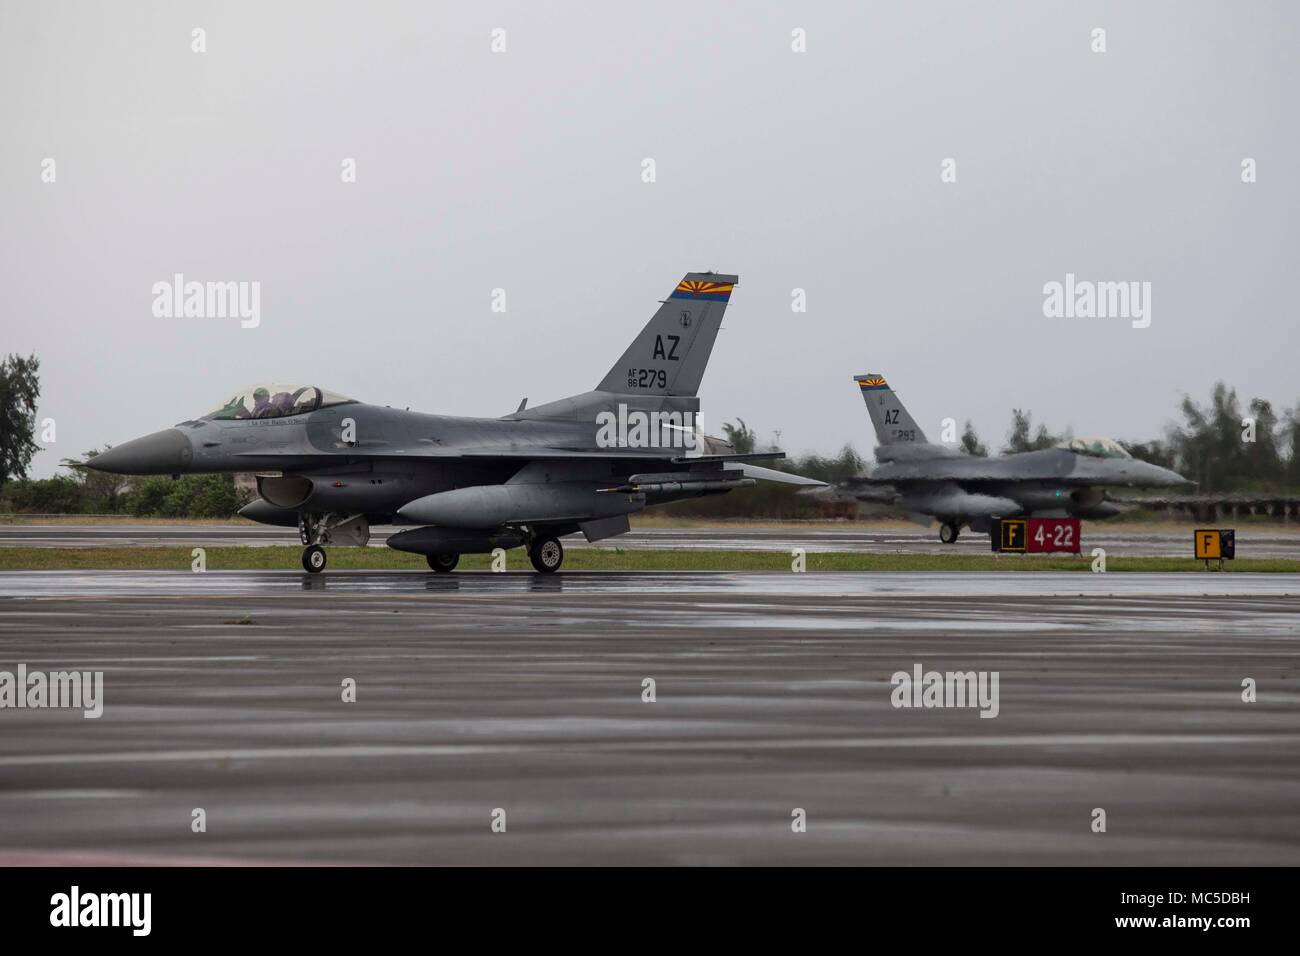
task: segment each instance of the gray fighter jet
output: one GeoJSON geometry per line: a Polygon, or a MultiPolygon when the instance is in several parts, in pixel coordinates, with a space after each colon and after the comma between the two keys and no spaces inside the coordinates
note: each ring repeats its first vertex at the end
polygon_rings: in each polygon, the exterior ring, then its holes
{"type": "Polygon", "coordinates": [[[325,545],[366,545],[374,524],[416,525],[387,538],[389,547],[425,555],[434,571],[451,572],[461,555],[525,546],[539,572],[556,572],[564,559],[560,536],[580,532],[591,542],[628,532],[630,515],[652,505],[730,491],[763,479],[802,485],[822,483],[752,464],[785,456],[780,452],[738,455],[730,444],[700,432],[698,389],[737,276],[708,273],[687,274],[595,390],[529,409],[526,398],[515,412],[498,419],[430,415],[366,404],[311,385],[264,385],[239,390],[208,414],[107,450],[86,463],[97,470],[130,475],[257,471],[259,497],[239,513],[257,522],[299,528],[305,570],[319,573],[326,565],[325,545]]]}
{"type": "Polygon", "coordinates": [[[1169,487],[1191,483],[1171,470],[1132,458],[1117,442],[1106,438],[1074,439],[1048,449],[991,457],[972,456],[957,448],[930,443],[882,376],[874,373],[855,376],[880,444],[875,450],[877,465],[866,475],[842,483],[858,500],[897,505],[919,520],[940,519],[940,541],[954,543],[964,525],[981,534],[988,531],[994,518],[1020,516],[1108,518],[1121,510],[1106,498],[1106,487],[1169,487]]]}

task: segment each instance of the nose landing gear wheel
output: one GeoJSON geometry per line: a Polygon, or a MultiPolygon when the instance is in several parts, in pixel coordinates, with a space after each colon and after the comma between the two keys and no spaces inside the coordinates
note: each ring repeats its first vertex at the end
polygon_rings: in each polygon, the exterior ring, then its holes
{"type": "Polygon", "coordinates": [[[563,560],[563,549],[559,541],[552,537],[542,537],[535,540],[529,548],[529,557],[535,569],[542,573],[553,573],[559,569],[563,560]]]}
{"type": "Polygon", "coordinates": [[[954,544],[959,537],[960,529],[957,524],[950,522],[944,522],[940,528],[940,539],[943,544],[954,544]]]}
{"type": "Polygon", "coordinates": [[[433,571],[440,573],[449,573],[454,570],[458,563],[460,554],[455,553],[441,553],[428,555],[426,559],[429,566],[433,571]]]}
{"type": "Polygon", "coordinates": [[[302,563],[304,569],[310,573],[319,573],[326,567],[327,561],[325,550],[320,545],[312,545],[303,550],[302,563]]]}

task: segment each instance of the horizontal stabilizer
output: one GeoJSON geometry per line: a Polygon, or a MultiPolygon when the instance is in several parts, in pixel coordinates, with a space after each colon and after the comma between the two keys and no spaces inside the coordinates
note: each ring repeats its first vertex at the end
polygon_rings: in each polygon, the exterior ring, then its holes
{"type": "Polygon", "coordinates": [[[899,500],[899,493],[891,486],[885,485],[877,486],[864,486],[852,495],[857,500],[865,503],[878,504],[892,504],[899,500]]]}
{"type": "Polygon", "coordinates": [[[745,463],[740,466],[739,471],[747,477],[779,483],[815,488],[821,488],[828,487],[826,483],[818,480],[790,473],[751,464],[745,463]]]}
{"type": "Polygon", "coordinates": [[[841,479],[835,483],[837,486],[845,489],[868,488],[875,486],[884,486],[891,485],[894,479],[880,478],[875,478],[868,474],[852,476],[841,479]]]}

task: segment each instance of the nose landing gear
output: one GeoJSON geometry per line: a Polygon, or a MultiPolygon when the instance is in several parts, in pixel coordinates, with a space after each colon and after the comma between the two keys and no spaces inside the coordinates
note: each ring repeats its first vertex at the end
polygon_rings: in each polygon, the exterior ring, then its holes
{"type": "Polygon", "coordinates": [[[299,527],[300,539],[305,546],[302,556],[302,566],[308,573],[319,573],[326,567],[327,559],[323,545],[330,544],[348,545],[365,547],[370,537],[368,521],[364,515],[316,514],[303,512],[299,514],[299,527]]]}
{"type": "Polygon", "coordinates": [[[318,545],[312,545],[304,549],[302,556],[303,569],[310,573],[319,573],[326,567],[327,557],[324,549],[318,545]]]}
{"type": "Polygon", "coordinates": [[[942,543],[947,544],[952,544],[956,542],[960,533],[960,525],[954,522],[945,522],[941,525],[939,535],[942,543]]]}

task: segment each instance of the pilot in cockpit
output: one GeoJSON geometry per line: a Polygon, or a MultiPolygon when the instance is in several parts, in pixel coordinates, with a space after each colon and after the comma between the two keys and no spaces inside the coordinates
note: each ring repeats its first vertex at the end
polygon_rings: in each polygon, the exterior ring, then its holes
{"type": "Polygon", "coordinates": [[[254,405],[252,411],[252,418],[263,418],[267,417],[273,413],[275,407],[271,404],[269,391],[264,387],[257,387],[253,393],[254,405]]]}

